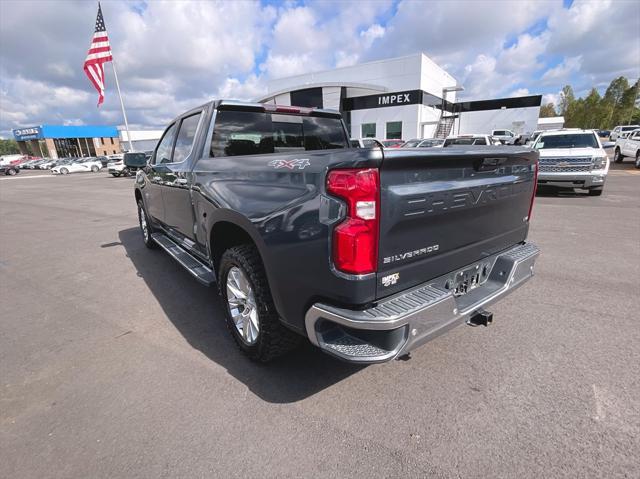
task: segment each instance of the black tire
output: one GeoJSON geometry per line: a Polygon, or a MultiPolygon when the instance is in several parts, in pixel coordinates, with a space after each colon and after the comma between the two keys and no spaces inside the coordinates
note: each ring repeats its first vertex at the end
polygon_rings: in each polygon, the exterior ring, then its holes
{"type": "Polygon", "coordinates": [[[593,187],[589,189],[589,193],[588,191],[589,196],[601,196],[603,192],[603,187],[593,187]]]}
{"type": "Polygon", "coordinates": [[[112,176],[115,177],[119,177],[120,175],[120,173],[112,173],[112,176]]]}
{"type": "Polygon", "coordinates": [[[9,168],[6,173],[7,175],[12,176],[16,175],[17,173],[17,171],[15,169],[11,168],[9,168]]]}
{"type": "Polygon", "coordinates": [[[96,165],[95,165],[91,167],[91,171],[94,173],[98,172],[100,168],[96,165]]]}
{"type": "Polygon", "coordinates": [[[635,168],[640,169],[640,151],[639,149],[636,153],[635,166],[635,168]]]}
{"type": "Polygon", "coordinates": [[[149,217],[147,213],[142,200],[138,200],[137,204],[138,208],[138,212],[139,224],[144,244],[147,248],[152,249],[156,248],[157,245],[151,236],[153,230],[149,220],[149,217]],[[143,218],[146,225],[146,231],[143,223],[143,218]]]}
{"type": "Polygon", "coordinates": [[[624,157],[621,153],[620,149],[618,148],[616,148],[614,154],[614,162],[616,163],[620,163],[623,161],[624,157]]]}
{"type": "Polygon", "coordinates": [[[121,174],[126,177],[129,177],[131,173],[130,169],[128,168],[124,168],[121,174]]]}
{"type": "Polygon", "coordinates": [[[267,362],[290,351],[298,345],[301,337],[285,327],[281,323],[272,298],[263,265],[255,245],[246,244],[233,247],[225,251],[220,261],[218,281],[219,294],[222,300],[227,326],[239,348],[252,360],[263,362],[267,362]],[[241,269],[251,285],[258,311],[259,332],[254,344],[248,344],[244,341],[234,323],[232,318],[227,296],[227,280],[229,271],[233,266],[241,269]]]}
{"type": "Polygon", "coordinates": [[[67,168],[61,168],[60,171],[61,174],[64,175],[68,174],[69,172],[67,168]]]}

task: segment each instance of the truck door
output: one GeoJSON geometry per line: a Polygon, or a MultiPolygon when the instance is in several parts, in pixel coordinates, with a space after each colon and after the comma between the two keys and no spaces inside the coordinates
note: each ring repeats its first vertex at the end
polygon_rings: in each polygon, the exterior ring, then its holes
{"type": "Polygon", "coordinates": [[[174,123],[167,128],[161,139],[151,160],[147,173],[148,182],[143,191],[146,206],[148,214],[157,221],[164,222],[164,207],[162,195],[162,185],[163,177],[167,169],[166,164],[170,163],[176,130],[176,124],[174,123]]]}
{"type": "Polygon", "coordinates": [[[172,233],[179,237],[194,238],[194,217],[190,191],[191,187],[190,174],[194,143],[203,111],[199,111],[182,118],[179,122],[175,144],[170,162],[166,163],[162,172],[162,191],[165,208],[163,222],[172,233]]]}

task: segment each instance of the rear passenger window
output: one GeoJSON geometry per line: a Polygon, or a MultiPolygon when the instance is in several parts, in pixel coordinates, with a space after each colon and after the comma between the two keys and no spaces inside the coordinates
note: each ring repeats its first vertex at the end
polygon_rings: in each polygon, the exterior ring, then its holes
{"type": "Polygon", "coordinates": [[[190,153],[192,149],[201,113],[198,113],[187,117],[182,120],[176,141],[172,162],[176,163],[184,161],[190,153]]]}

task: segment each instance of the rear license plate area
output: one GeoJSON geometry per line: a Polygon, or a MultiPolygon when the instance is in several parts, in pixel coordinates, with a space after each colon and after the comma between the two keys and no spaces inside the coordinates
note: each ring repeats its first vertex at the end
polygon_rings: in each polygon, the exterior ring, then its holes
{"type": "Polygon", "coordinates": [[[459,271],[445,283],[445,288],[452,291],[455,296],[461,296],[476,288],[480,285],[485,282],[488,276],[489,269],[487,264],[479,263],[459,271]]]}

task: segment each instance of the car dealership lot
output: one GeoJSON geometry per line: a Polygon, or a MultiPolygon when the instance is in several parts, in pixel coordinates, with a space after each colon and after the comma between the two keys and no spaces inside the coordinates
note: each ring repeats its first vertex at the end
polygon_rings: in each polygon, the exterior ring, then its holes
{"type": "Polygon", "coordinates": [[[0,261],[2,304],[0,323],[0,477],[192,477],[405,476],[480,477],[639,476],[640,441],[640,331],[637,320],[640,303],[640,172],[629,163],[613,166],[602,197],[541,192],[536,202],[530,239],[542,248],[535,279],[494,307],[495,323],[489,328],[460,327],[414,351],[410,360],[365,367],[341,363],[308,346],[268,365],[255,365],[238,352],[226,330],[215,291],[199,285],[164,252],[146,250],[138,232],[131,178],[113,178],[104,173],[57,177],[30,171],[0,182],[0,261]]]}

